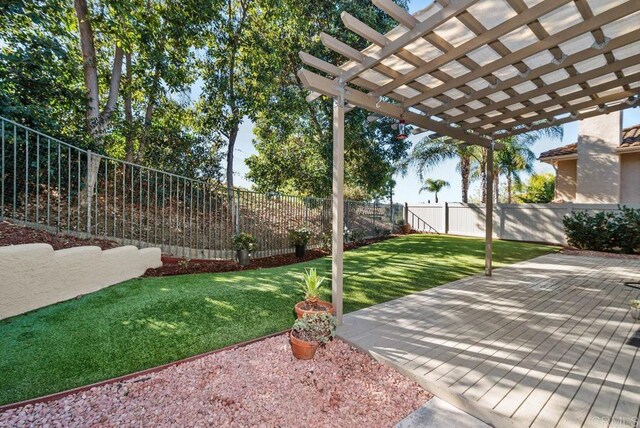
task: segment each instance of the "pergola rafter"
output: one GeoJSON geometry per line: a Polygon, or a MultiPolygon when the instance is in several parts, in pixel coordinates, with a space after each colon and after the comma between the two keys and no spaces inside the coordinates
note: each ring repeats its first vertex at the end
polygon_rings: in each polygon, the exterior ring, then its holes
{"type": "MultiPolygon", "coordinates": [[[[352,106],[363,108],[380,115],[403,120],[419,128],[450,139],[451,143],[475,144],[486,148],[488,165],[492,162],[493,150],[501,147],[494,140],[636,106],[640,99],[640,0],[437,0],[413,16],[390,0],[372,0],[372,3],[398,22],[398,26],[384,35],[347,13],[340,15],[345,27],[371,44],[361,51],[323,32],[320,36],[323,45],[348,59],[344,63],[334,65],[303,52],[299,55],[305,65],[319,72],[301,69],[297,76],[312,93],[307,98],[310,102],[322,95],[334,98],[334,147],[343,147],[344,113],[352,106]]],[[[334,216],[341,216],[343,152],[334,149],[334,216]]],[[[342,291],[342,233],[334,226],[334,298],[342,291]]],[[[491,275],[492,203],[489,196],[486,208],[486,273],[491,275]]]]}

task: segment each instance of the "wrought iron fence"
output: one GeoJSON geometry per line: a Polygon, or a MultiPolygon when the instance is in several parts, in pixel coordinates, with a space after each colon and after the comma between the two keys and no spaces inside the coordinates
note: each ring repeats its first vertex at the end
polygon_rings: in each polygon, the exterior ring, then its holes
{"type": "MultiPolygon", "coordinates": [[[[312,232],[311,247],[322,245],[323,235],[331,230],[331,199],[259,193],[235,189],[231,195],[219,183],[198,180],[134,164],[81,149],[7,119],[0,118],[1,149],[0,172],[0,218],[59,233],[106,238],[125,244],[160,247],[165,254],[191,258],[233,259],[232,237],[239,232],[249,232],[258,239],[257,257],[291,252],[287,231],[305,226],[312,232]]],[[[395,222],[403,218],[403,206],[345,200],[345,228],[359,231],[366,236],[375,236],[390,230],[395,222]]]]}

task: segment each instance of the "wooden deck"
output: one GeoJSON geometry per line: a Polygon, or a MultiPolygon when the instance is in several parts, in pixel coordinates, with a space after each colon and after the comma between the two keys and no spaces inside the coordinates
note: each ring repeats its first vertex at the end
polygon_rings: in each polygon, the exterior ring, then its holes
{"type": "Polygon", "coordinates": [[[640,324],[631,318],[626,301],[640,297],[640,290],[623,285],[627,281],[640,282],[640,261],[572,256],[552,254],[497,270],[492,278],[472,277],[346,315],[339,336],[415,380],[426,389],[463,410],[494,426],[575,427],[637,427],[640,415],[640,349],[633,337],[640,336],[640,324]]]}

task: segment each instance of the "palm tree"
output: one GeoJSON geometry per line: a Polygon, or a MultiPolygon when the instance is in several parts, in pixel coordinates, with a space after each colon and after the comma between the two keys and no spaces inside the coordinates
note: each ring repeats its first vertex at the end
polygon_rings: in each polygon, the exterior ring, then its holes
{"type": "MultiPolygon", "coordinates": [[[[557,125],[506,138],[497,141],[504,145],[504,149],[495,152],[494,173],[494,187],[495,201],[499,202],[499,180],[500,174],[504,174],[507,178],[508,190],[508,200],[511,201],[513,194],[513,182],[520,179],[519,172],[532,172],[536,158],[529,148],[534,144],[542,137],[547,137],[561,140],[563,136],[563,129],[561,125],[557,125]],[[504,165],[501,170],[499,163],[502,156],[503,161],[508,163],[506,158],[511,158],[512,165],[508,166],[504,165]],[[500,154],[501,151],[511,151],[510,154],[500,154]]],[[[471,170],[471,175],[472,179],[480,178],[481,182],[482,203],[486,203],[486,175],[487,149],[480,149],[481,154],[472,165],[471,170]]]]}
{"type": "Polygon", "coordinates": [[[533,166],[536,159],[534,153],[530,150],[528,141],[524,139],[513,138],[502,142],[505,144],[503,149],[497,152],[496,157],[496,201],[498,201],[498,178],[500,174],[505,175],[507,182],[507,202],[511,204],[513,193],[513,182],[517,185],[521,184],[520,175],[521,172],[533,173],[533,166]]]}
{"type": "Polygon", "coordinates": [[[450,185],[447,181],[440,179],[434,179],[428,178],[425,182],[425,186],[422,187],[419,192],[421,193],[424,190],[434,193],[435,197],[435,203],[438,203],[438,193],[445,187],[450,187],[450,185]]]}
{"type": "MultiPolygon", "coordinates": [[[[468,202],[468,193],[471,177],[472,163],[475,161],[479,162],[481,157],[480,149],[476,146],[471,146],[459,141],[453,141],[447,137],[442,137],[433,139],[426,137],[416,143],[408,160],[408,163],[414,166],[418,172],[421,179],[423,179],[426,172],[437,165],[449,159],[458,159],[457,170],[461,176],[461,184],[462,202],[468,202]]],[[[406,172],[406,164],[399,170],[406,172]]]]}

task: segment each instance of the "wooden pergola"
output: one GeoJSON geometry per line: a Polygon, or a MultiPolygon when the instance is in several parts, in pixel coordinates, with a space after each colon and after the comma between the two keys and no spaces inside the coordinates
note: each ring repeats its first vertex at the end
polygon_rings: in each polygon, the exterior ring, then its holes
{"type": "Polygon", "coordinates": [[[397,119],[438,135],[450,137],[452,145],[459,141],[487,148],[486,259],[485,275],[492,273],[492,215],[493,151],[501,146],[494,140],[624,109],[638,104],[640,89],[640,0],[437,0],[413,16],[390,0],[372,0],[373,4],[398,22],[398,26],[383,35],[346,12],[341,15],[344,26],[372,44],[360,51],[325,33],[320,34],[322,44],[346,58],[344,63],[335,65],[303,52],[299,54],[304,63],[319,72],[301,69],[297,75],[311,93],[308,98],[310,102],[322,95],[333,98],[333,162],[332,295],[339,324],[342,318],[343,244],[344,115],[350,108],[359,107],[380,115],[397,119]]]}

